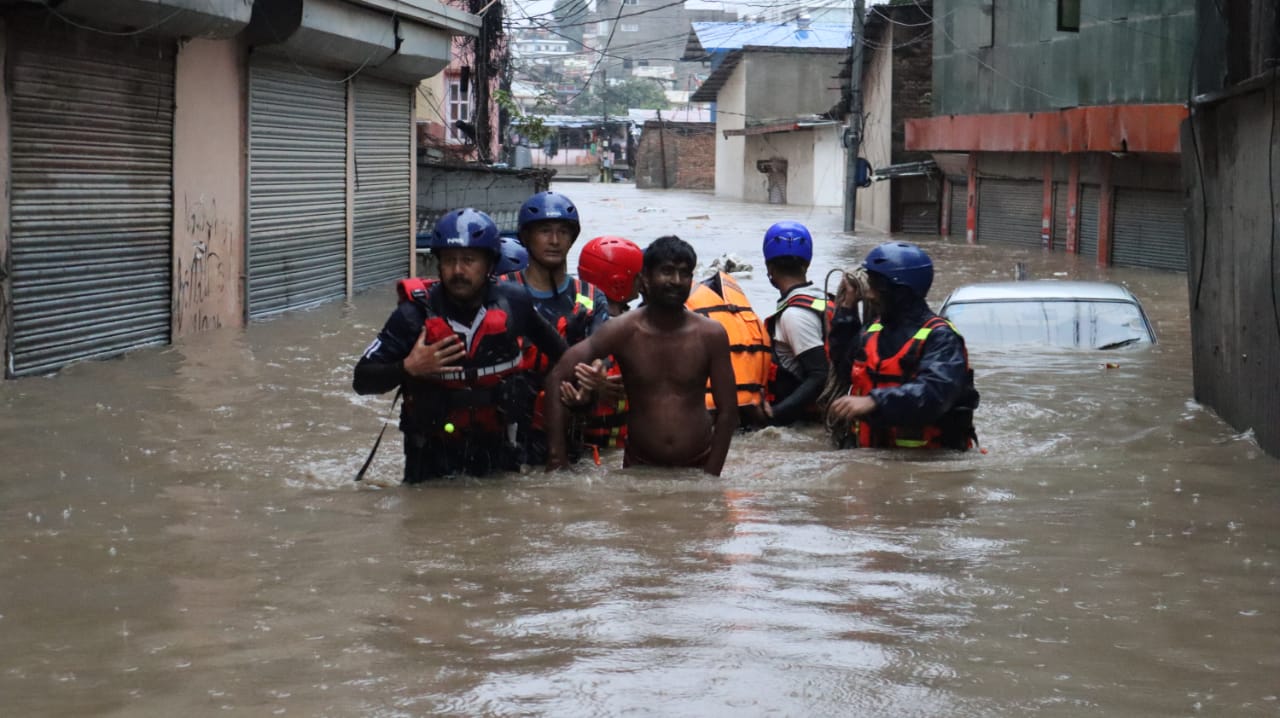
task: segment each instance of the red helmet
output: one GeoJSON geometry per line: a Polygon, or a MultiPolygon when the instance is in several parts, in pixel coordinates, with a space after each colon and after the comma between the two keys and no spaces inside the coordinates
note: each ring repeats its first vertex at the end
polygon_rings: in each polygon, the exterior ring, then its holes
{"type": "Polygon", "coordinates": [[[616,236],[600,236],[591,240],[583,247],[578,262],[578,271],[580,278],[599,287],[611,301],[622,303],[634,297],[634,278],[640,273],[643,261],[643,251],[632,241],[616,236]]]}

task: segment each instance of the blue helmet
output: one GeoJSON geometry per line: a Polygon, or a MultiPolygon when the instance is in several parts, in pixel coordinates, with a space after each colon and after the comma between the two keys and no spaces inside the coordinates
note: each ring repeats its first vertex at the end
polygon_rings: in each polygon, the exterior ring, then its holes
{"type": "Polygon", "coordinates": [[[876,247],[869,252],[862,266],[869,272],[883,276],[892,284],[910,288],[918,297],[923,298],[927,295],[933,280],[933,265],[929,256],[916,245],[904,242],[889,242],[876,247]]]}
{"type": "Polygon", "coordinates": [[[501,247],[500,251],[501,255],[493,272],[499,275],[521,271],[527,267],[529,263],[528,251],[514,238],[507,236],[500,236],[501,247]]]}
{"type": "Polygon", "coordinates": [[[436,222],[431,239],[431,250],[436,253],[443,249],[462,248],[473,248],[485,250],[491,253],[495,262],[500,259],[501,253],[498,228],[492,219],[484,212],[471,208],[464,208],[447,212],[436,222]]]}
{"type": "Polygon", "coordinates": [[[519,211],[518,218],[518,232],[522,232],[529,225],[536,222],[547,220],[558,220],[567,222],[572,226],[573,239],[576,239],[581,230],[580,222],[577,208],[571,200],[564,195],[551,191],[544,191],[533,195],[524,202],[519,211]]]}
{"type": "Polygon", "coordinates": [[[792,221],[781,221],[771,226],[765,234],[763,244],[763,253],[766,262],[782,257],[796,257],[808,262],[812,261],[813,251],[813,242],[809,230],[802,224],[792,221]]]}

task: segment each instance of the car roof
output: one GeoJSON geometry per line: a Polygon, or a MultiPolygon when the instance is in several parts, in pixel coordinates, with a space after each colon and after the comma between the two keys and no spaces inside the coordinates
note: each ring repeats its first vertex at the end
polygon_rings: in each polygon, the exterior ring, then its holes
{"type": "Polygon", "coordinates": [[[1134,302],[1135,298],[1130,291],[1121,285],[1108,282],[1057,280],[1043,280],[1009,281],[972,284],[956,288],[946,300],[947,304],[962,302],[1028,300],[1093,300],[1134,302]]]}

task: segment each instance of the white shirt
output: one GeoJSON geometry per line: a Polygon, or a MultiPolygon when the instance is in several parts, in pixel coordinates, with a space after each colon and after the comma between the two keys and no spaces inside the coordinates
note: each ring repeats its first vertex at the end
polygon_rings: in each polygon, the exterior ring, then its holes
{"type": "MultiPolygon", "coordinates": [[[[817,347],[823,347],[823,319],[817,312],[799,307],[787,307],[781,311],[776,320],[773,339],[775,355],[780,367],[799,377],[802,373],[797,357],[805,352],[817,347]]],[[[792,296],[803,295],[811,296],[817,299],[826,300],[822,288],[810,285],[795,288],[780,301],[780,305],[792,296]]]]}

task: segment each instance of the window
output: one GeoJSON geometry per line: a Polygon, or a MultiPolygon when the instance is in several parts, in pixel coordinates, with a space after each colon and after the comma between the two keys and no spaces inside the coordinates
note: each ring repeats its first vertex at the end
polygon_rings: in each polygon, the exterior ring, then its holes
{"type": "Polygon", "coordinates": [[[1057,28],[1059,31],[1074,32],[1079,32],[1080,28],[1081,8],[1080,0],[1057,0],[1057,28]]]}
{"type": "Polygon", "coordinates": [[[631,5],[631,6],[638,5],[639,0],[622,0],[622,3],[624,6],[631,5]]]}
{"type": "Polygon", "coordinates": [[[622,23],[619,29],[623,32],[639,32],[640,27],[638,23],[622,23]]]}
{"type": "Polygon", "coordinates": [[[471,98],[468,84],[463,84],[461,76],[453,76],[448,79],[448,100],[447,117],[448,121],[447,136],[450,143],[461,144],[467,141],[467,137],[457,129],[456,122],[460,120],[469,122],[471,118],[471,98]]]}

